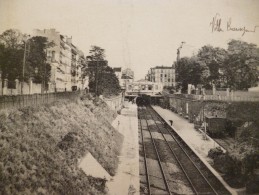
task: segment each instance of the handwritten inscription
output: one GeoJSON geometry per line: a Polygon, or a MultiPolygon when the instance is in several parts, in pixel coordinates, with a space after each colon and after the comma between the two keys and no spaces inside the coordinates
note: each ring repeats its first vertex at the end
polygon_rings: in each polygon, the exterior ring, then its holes
{"type": "Polygon", "coordinates": [[[223,28],[222,20],[220,16],[221,15],[217,13],[212,19],[211,23],[210,21],[211,31],[214,32],[221,32],[228,31],[241,32],[243,37],[245,34],[246,33],[255,33],[257,29],[259,26],[257,25],[255,25],[253,29],[249,29],[245,26],[241,27],[237,27],[232,25],[232,18],[229,18],[229,19],[226,24],[226,28],[223,28]]]}
{"type": "Polygon", "coordinates": [[[216,31],[219,32],[224,32],[221,27],[221,21],[222,21],[219,14],[217,13],[213,18],[211,23],[210,24],[212,28],[212,32],[216,31]]]}

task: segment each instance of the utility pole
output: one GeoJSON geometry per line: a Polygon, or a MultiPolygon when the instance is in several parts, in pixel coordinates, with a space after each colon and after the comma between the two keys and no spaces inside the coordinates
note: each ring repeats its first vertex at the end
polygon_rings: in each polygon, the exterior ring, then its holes
{"type": "Polygon", "coordinates": [[[97,91],[98,93],[98,68],[99,62],[97,58],[96,64],[97,62],[96,66],[96,70],[95,83],[96,86],[94,87],[96,87],[95,92],[96,96],[98,96],[97,91]]]}
{"type": "MultiPolygon", "coordinates": [[[[176,67],[175,65],[175,84],[178,85],[178,69],[177,71],[178,67],[179,63],[178,65],[180,58],[180,52],[182,48],[184,43],[186,42],[182,41],[180,46],[177,50],[176,67]]],[[[180,91],[181,93],[181,88],[180,91]]]]}
{"type": "MultiPolygon", "coordinates": [[[[25,46],[24,51],[23,61],[22,72],[22,76],[21,91],[21,95],[23,95],[24,81],[25,70],[26,58],[27,42],[29,39],[28,37],[28,39],[24,41],[25,46]]],[[[30,35],[29,36],[30,38],[30,35]]]]}
{"type": "Polygon", "coordinates": [[[177,64],[180,59],[180,51],[182,48],[184,43],[185,44],[187,42],[182,41],[180,46],[177,50],[177,64]]]}
{"type": "MultiPolygon", "coordinates": [[[[46,82],[46,66],[47,60],[44,60],[44,69],[41,76],[42,76],[41,92],[43,95],[45,92],[45,88],[46,84],[45,80],[46,82]]],[[[44,52],[47,58],[47,49],[44,49],[44,52]]]]}

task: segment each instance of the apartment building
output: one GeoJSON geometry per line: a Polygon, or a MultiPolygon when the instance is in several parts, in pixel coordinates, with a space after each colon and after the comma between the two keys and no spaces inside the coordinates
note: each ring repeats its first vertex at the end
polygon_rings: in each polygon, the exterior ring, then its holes
{"type": "Polygon", "coordinates": [[[113,69],[119,81],[119,83],[122,89],[125,89],[127,84],[128,83],[129,83],[133,82],[134,78],[134,72],[130,69],[128,68],[124,70],[123,71],[121,67],[116,67],[114,68],[113,69]]]}
{"type": "Polygon", "coordinates": [[[153,68],[152,68],[149,70],[147,76],[146,74],[146,79],[149,81],[158,83],[162,83],[164,87],[165,86],[175,86],[175,68],[174,68],[171,66],[157,66],[153,68]]]}
{"type": "Polygon", "coordinates": [[[47,37],[49,41],[54,43],[53,47],[47,49],[47,60],[51,66],[51,75],[48,87],[48,92],[61,91],[70,91],[80,89],[85,89],[85,80],[88,80],[82,77],[82,69],[85,62],[84,56],[83,52],[79,50],[76,46],[72,44],[72,38],[63,35],[59,32],[54,29],[46,29],[42,30],[36,29],[33,32],[33,36],[40,36],[47,37]]]}

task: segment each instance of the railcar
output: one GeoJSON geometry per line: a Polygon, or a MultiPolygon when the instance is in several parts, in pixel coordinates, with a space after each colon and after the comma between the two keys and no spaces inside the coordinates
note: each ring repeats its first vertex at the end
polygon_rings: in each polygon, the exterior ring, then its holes
{"type": "Polygon", "coordinates": [[[207,128],[207,132],[213,137],[219,137],[223,135],[225,133],[226,129],[226,118],[211,116],[210,117],[206,117],[207,128]]]}

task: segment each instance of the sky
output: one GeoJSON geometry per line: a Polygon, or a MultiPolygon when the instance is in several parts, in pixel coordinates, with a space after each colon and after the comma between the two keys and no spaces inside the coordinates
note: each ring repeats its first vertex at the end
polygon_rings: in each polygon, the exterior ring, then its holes
{"type": "Polygon", "coordinates": [[[176,59],[176,52],[182,41],[186,42],[181,50],[181,57],[196,54],[201,47],[208,44],[217,47],[227,48],[227,43],[232,39],[236,39],[259,45],[259,1],[257,0],[139,0],[0,0],[0,34],[6,30],[11,28],[18,29],[23,33],[32,34],[33,29],[47,29],[54,28],[63,35],[72,36],[73,43],[88,56],[91,45],[96,45],[105,49],[106,53],[106,57],[111,67],[131,68],[135,74],[135,80],[144,78],[150,68],[157,66],[171,66],[176,59]],[[231,27],[245,27],[250,30],[254,30],[254,26],[258,26],[255,32],[247,32],[242,37],[242,32],[227,31],[227,23],[231,18],[231,27]],[[216,15],[218,19],[221,19],[221,27],[224,32],[212,32],[212,27],[210,24],[216,15]]]}

